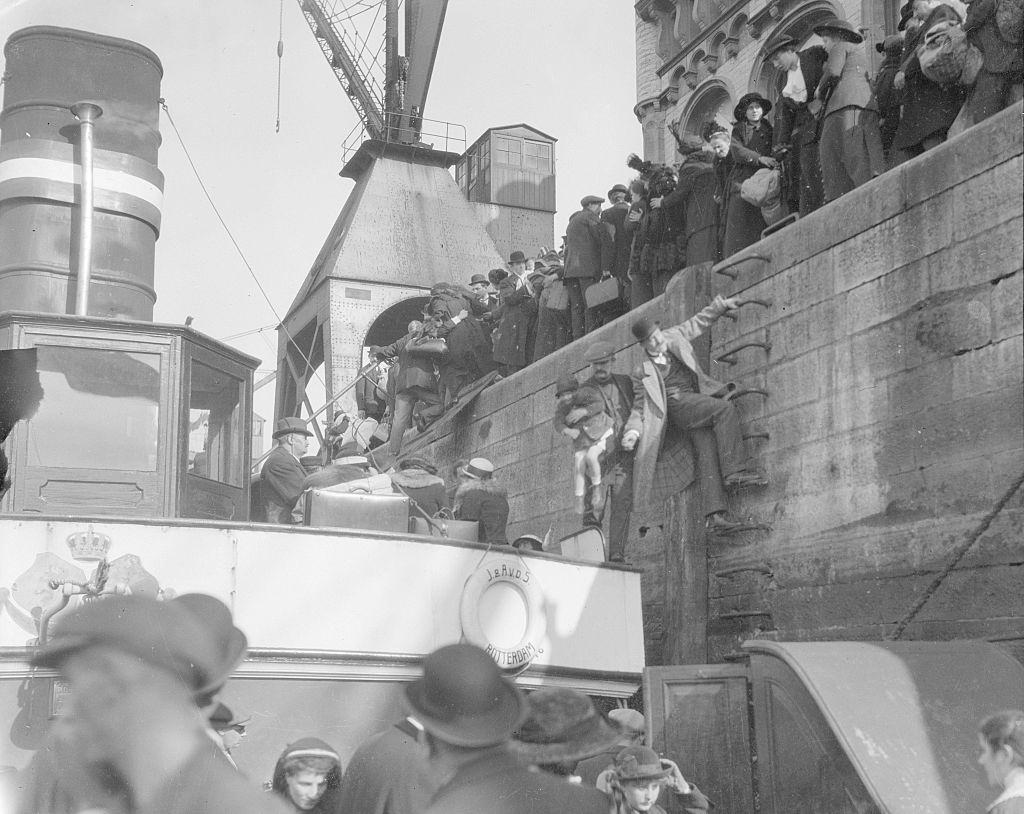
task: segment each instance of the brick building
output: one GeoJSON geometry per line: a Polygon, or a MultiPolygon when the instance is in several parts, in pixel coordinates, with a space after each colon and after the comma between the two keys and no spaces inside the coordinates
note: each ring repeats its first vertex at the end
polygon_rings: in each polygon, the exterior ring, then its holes
{"type": "Polygon", "coordinates": [[[645,159],[668,164],[676,161],[674,142],[665,124],[681,120],[683,132],[698,133],[702,123],[716,117],[724,124],[732,124],[732,109],[741,95],[756,90],[774,102],[776,96],[776,70],[764,59],[764,47],[769,40],[782,33],[797,38],[804,45],[818,42],[811,28],[833,15],[847,19],[863,33],[868,54],[876,69],[881,58],[873,46],[897,29],[900,0],[740,0],[731,4],[712,0],[636,0],[637,104],[634,110],[643,128],[645,159]]]}

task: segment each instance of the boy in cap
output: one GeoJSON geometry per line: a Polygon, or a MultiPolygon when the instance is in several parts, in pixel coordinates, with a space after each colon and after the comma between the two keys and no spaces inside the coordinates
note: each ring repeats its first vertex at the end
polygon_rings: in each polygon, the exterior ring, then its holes
{"type": "MultiPolygon", "coordinates": [[[[78,750],[82,767],[117,803],[111,810],[152,814],[282,814],[279,804],[232,770],[205,732],[204,721],[195,705],[195,696],[223,683],[225,662],[216,634],[182,602],[164,602],[133,595],[116,595],[98,599],[62,617],[51,640],[37,652],[33,665],[58,669],[70,688],[69,713],[64,724],[78,750]]],[[[76,800],[88,807],[96,801],[76,800]]]]}

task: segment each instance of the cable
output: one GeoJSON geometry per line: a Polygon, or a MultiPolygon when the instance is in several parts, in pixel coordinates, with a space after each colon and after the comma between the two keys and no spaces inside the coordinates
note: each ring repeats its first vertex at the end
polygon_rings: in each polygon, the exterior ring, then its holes
{"type": "Polygon", "coordinates": [[[224,337],[221,338],[217,341],[227,342],[255,334],[264,332],[271,329],[276,328],[276,323],[257,328],[251,329],[224,337]]]}
{"type": "Polygon", "coordinates": [[[208,189],[200,176],[198,169],[190,154],[171,114],[165,99],[161,98],[157,101],[166,114],[186,158],[204,194],[220,223],[254,282],[291,345],[296,349],[307,366],[326,388],[326,383],[288,330],[269,296],[259,280],[212,198],[208,189]]]}
{"type": "Polygon", "coordinates": [[[278,66],[277,77],[277,92],[276,123],[275,132],[280,133],[281,84],[282,68],[284,47],[283,38],[283,14],[284,0],[280,0],[279,11],[279,39],[277,45],[278,66]]]}

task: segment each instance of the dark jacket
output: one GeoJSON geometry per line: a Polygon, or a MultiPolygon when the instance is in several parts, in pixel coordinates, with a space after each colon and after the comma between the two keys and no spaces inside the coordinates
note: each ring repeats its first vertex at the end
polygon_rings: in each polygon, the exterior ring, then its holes
{"type": "Polygon", "coordinates": [[[740,194],[740,185],[762,167],[759,153],[745,146],[734,137],[729,154],[724,158],[715,157],[716,193],[720,200],[719,233],[719,243],[722,258],[726,258],[759,240],[761,232],[766,225],[759,208],[744,201],[740,194]]]}
{"type": "MultiPolygon", "coordinates": [[[[802,145],[816,143],[818,135],[815,118],[808,109],[808,102],[799,103],[781,95],[787,81],[787,72],[782,71],[777,79],[777,92],[778,98],[774,122],[774,144],[778,147],[788,146],[795,142],[802,145]]],[[[822,73],[829,54],[823,46],[817,45],[798,52],[799,65],[804,78],[808,101],[813,99],[815,91],[821,80],[822,73]]]]}
{"type": "Polygon", "coordinates": [[[825,103],[826,95],[828,99],[822,114],[827,116],[847,107],[854,107],[864,109],[877,109],[869,82],[867,59],[863,44],[856,44],[840,40],[831,47],[815,95],[825,103]]]}
{"type": "Polygon", "coordinates": [[[430,516],[434,516],[443,508],[450,508],[450,503],[446,492],[444,479],[421,469],[409,468],[388,473],[393,484],[415,501],[420,508],[430,516]]]}
{"type": "Polygon", "coordinates": [[[635,227],[635,223],[628,220],[627,216],[630,210],[630,203],[623,202],[612,206],[602,211],[600,218],[603,223],[611,227],[613,239],[613,258],[611,268],[612,275],[624,280],[628,273],[633,234],[635,227]]]}
{"type": "Polygon", "coordinates": [[[506,490],[493,480],[475,480],[460,484],[456,491],[454,501],[454,513],[457,520],[479,521],[480,526],[479,541],[492,544],[508,544],[506,532],[509,510],[506,490]]]}
{"type": "Polygon", "coordinates": [[[436,381],[434,370],[433,360],[427,357],[411,355],[406,348],[413,338],[413,334],[407,334],[390,345],[375,349],[382,355],[388,358],[397,357],[398,361],[395,377],[395,388],[396,394],[400,394],[414,387],[419,387],[432,391],[436,391],[436,381]]]}
{"type": "Polygon", "coordinates": [[[982,52],[984,69],[990,73],[1006,73],[1012,71],[1020,72],[1022,65],[1022,48],[1019,42],[1015,44],[1004,39],[996,22],[996,9],[999,4],[998,0],[973,0],[968,6],[964,27],[969,40],[982,52]]]}
{"type": "Polygon", "coordinates": [[[679,169],[676,189],[662,200],[662,205],[677,213],[682,220],[682,237],[679,241],[685,267],[716,259],[716,240],[718,224],[718,208],[714,199],[716,183],[713,164],[710,159],[699,151],[687,157],[679,169]]]}
{"type": "Polygon", "coordinates": [[[303,485],[307,475],[298,460],[287,450],[278,445],[271,452],[264,463],[260,477],[266,515],[266,522],[273,523],[289,524],[291,512],[303,490],[303,485]]]}
{"type": "Polygon", "coordinates": [[[493,350],[494,363],[520,367],[524,366],[530,362],[530,332],[531,324],[537,312],[537,306],[530,287],[526,282],[520,287],[516,288],[516,280],[511,275],[499,284],[499,307],[496,313],[497,324],[492,334],[493,350]]]}
{"type": "Polygon", "coordinates": [[[405,721],[371,737],[357,748],[346,768],[341,784],[339,807],[341,814],[422,814],[436,790],[436,784],[413,726],[405,721]]]}
{"type": "Polygon", "coordinates": [[[578,278],[599,278],[604,270],[612,270],[614,255],[614,243],[606,225],[602,223],[599,216],[586,208],[572,214],[568,222],[566,233],[565,279],[578,278]]]}
{"type": "Polygon", "coordinates": [[[922,74],[916,48],[924,42],[924,38],[928,31],[938,23],[946,21],[960,21],[960,17],[954,9],[946,5],[938,5],[930,14],[921,26],[907,38],[903,49],[904,58],[901,69],[905,76],[902,117],[893,142],[893,149],[902,150],[915,147],[930,136],[944,135],[958,114],[965,98],[964,89],[959,86],[940,86],[922,74]]]}
{"type": "Polygon", "coordinates": [[[486,750],[479,758],[462,766],[437,792],[425,814],[609,814],[609,800],[605,795],[595,789],[575,785],[559,777],[539,771],[531,771],[502,749],[486,750]]]}

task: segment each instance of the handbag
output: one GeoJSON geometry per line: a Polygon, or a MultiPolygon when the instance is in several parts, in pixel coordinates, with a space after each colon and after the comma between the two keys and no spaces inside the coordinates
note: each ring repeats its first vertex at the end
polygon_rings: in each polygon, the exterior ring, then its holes
{"type": "Polygon", "coordinates": [[[918,46],[917,53],[922,72],[927,78],[939,85],[946,85],[959,82],[965,67],[967,58],[967,45],[966,34],[960,24],[952,21],[944,21],[936,24],[925,34],[924,41],[918,46]]]}
{"type": "Polygon", "coordinates": [[[619,285],[618,279],[612,276],[591,285],[585,290],[585,302],[588,309],[598,307],[614,300],[618,300],[620,296],[619,285]]]}
{"type": "Polygon", "coordinates": [[[780,194],[780,171],[766,168],[756,171],[754,175],[742,182],[740,189],[740,195],[742,199],[753,206],[762,207],[769,207],[779,200],[780,194]]]}
{"type": "Polygon", "coordinates": [[[544,303],[545,307],[551,310],[562,311],[567,310],[569,304],[568,291],[561,279],[557,279],[545,285],[545,291],[548,292],[544,303]]]}
{"type": "Polygon", "coordinates": [[[411,339],[405,349],[411,357],[424,358],[428,358],[436,360],[444,358],[448,352],[448,346],[446,340],[442,337],[436,337],[425,335],[411,339]]]}

